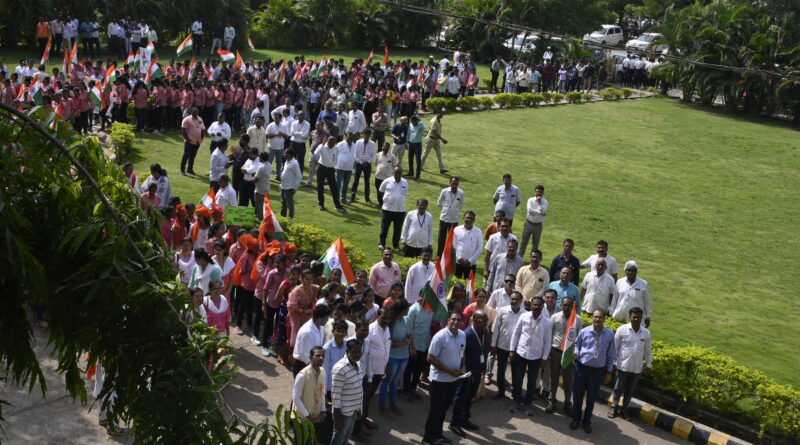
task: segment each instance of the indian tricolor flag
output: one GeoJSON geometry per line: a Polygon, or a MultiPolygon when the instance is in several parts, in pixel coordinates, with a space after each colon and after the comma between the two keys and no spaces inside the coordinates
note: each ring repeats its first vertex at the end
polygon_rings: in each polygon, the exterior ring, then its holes
{"type": "Polygon", "coordinates": [[[51,48],[51,43],[52,39],[53,38],[49,37],[40,62],[40,65],[44,65],[47,60],[48,60],[50,48],[51,48]]]}
{"type": "Polygon", "coordinates": [[[256,49],[251,38],[248,35],[247,41],[249,48],[253,51],[257,50],[256,49]]]}
{"type": "Polygon", "coordinates": [[[212,187],[201,199],[199,203],[209,209],[210,209],[216,206],[216,192],[212,187]]]}
{"type": "Polygon", "coordinates": [[[434,318],[441,322],[446,321],[448,316],[447,312],[446,291],[450,280],[454,273],[454,252],[452,247],[453,243],[454,229],[452,226],[446,238],[445,246],[441,256],[437,262],[435,271],[431,279],[426,283],[421,292],[423,297],[425,308],[433,312],[434,318]]]}
{"type": "Polygon", "coordinates": [[[89,90],[89,95],[91,99],[95,104],[101,108],[105,107],[103,103],[103,95],[98,83],[95,83],[93,87],[89,90]]]}
{"type": "Polygon", "coordinates": [[[385,53],[384,55],[383,64],[385,65],[388,63],[389,59],[389,48],[390,47],[386,46],[384,48],[385,53]]]}
{"type": "Polygon", "coordinates": [[[65,76],[69,76],[71,71],[71,65],[70,52],[68,48],[65,48],[64,61],[63,60],[62,71],[65,76]]]}
{"type": "Polygon", "coordinates": [[[343,243],[342,237],[339,237],[329,248],[322,257],[318,261],[324,264],[323,276],[330,277],[332,270],[339,268],[342,272],[342,278],[344,286],[355,282],[355,276],[349,263],[343,243]]]}
{"type": "Polygon", "coordinates": [[[569,317],[564,335],[562,344],[559,348],[563,351],[561,361],[561,366],[565,369],[569,366],[571,366],[573,361],[574,343],[578,333],[576,306],[573,301],[572,310],[569,317]]]}
{"type": "Polygon", "coordinates": [[[286,61],[285,58],[282,62],[279,72],[278,84],[280,85],[284,85],[285,84],[286,70],[286,61]]]}
{"type": "Polygon", "coordinates": [[[103,90],[107,89],[112,84],[116,81],[116,65],[111,65],[108,69],[105,74],[103,82],[103,90]]]}
{"type": "Polygon", "coordinates": [[[192,50],[193,44],[192,34],[189,34],[178,47],[177,50],[177,56],[179,57],[188,52],[192,50]]]}
{"type": "Polygon", "coordinates": [[[263,204],[263,211],[264,219],[260,229],[260,231],[273,239],[283,239],[283,230],[278,221],[271,208],[269,197],[265,193],[263,204]]]}
{"type": "Polygon", "coordinates": [[[134,53],[133,51],[130,51],[129,54],[125,60],[125,62],[124,63],[130,66],[134,61],[135,60],[134,53]]]}
{"type": "Polygon", "coordinates": [[[77,51],[78,53],[77,40],[78,39],[75,39],[71,53],[70,58],[71,63],[74,64],[78,64],[77,51]]]}
{"type": "Polygon", "coordinates": [[[217,52],[222,61],[226,62],[230,62],[234,60],[236,56],[232,53],[224,50],[218,49],[217,52]]]}
{"type": "Polygon", "coordinates": [[[369,54],[365,62],[365,65],[369,65],[370,64],[372,59],[374,55],[374,49],[371,49],[369,54]]]}
{"type": "Polygon", "coordinates": [[[146,76],[145,80],[145,84],[150,85],[152,84],[153,79],[159,78],[163,78],[164,76],[159,64],[157,63],[155,59],[151,59],[149,65],[146,76]]]}
{"type": "Polygon", "coordinates": [[[322,77],[326,72],[328,68],[328,63],[329,59],[325,56],[324,55],[321,59],[319,68],[317,73],[317,77],[322,77]]]}
{"type": "Polygon", "coordinates": [[[241,69],[243,65],[243,60],[239,52],[237,50],[236,54],[234,66],[234,68],[239,69],[241,69]]]}

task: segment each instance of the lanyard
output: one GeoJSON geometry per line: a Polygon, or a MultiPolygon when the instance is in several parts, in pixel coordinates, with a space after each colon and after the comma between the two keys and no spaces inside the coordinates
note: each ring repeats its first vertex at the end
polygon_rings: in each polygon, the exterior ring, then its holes
{"type": "MultiPolygon", "coordinates": [[[[427,216],[423,213],[420,219],[420,215],[418,213],[417,217],[420,228],[423,228],[426,217],[427,216]]],[[[426,266],[426,270],[427,272],[427,268],[426,266]]]]}

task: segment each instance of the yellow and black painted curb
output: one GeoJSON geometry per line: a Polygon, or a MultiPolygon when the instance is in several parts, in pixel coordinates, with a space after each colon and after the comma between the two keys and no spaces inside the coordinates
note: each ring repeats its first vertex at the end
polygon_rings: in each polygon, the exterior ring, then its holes
{"type": "MultiPolygon", "coordinates": [[[[634,399],[629,403],[627,414],[629,418],[633,417],[638,418],[647,423],[697,445],[747,445],[747,442],[688,419],[676,415],[641,401],[634,399]]],[[[598,404],[604,399],[609,407],[613,404],[613,392],[601,388],[598,404]]]]}

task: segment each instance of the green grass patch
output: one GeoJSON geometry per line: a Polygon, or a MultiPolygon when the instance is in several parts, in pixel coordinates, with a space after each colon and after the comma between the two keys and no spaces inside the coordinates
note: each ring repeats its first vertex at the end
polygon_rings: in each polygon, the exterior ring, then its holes
{"type": "MultiPolygon", "coordinates": [[[[462,178],[466,206],[477,212],[477,225],[485,229],[493,214],[492,194],[505,172],[511,173],[527,200],[536,184],[543,184],[551,206],[540,247],[547,262],[560,251],[560,241],[567,236],[576,240],[575,254],[582,260],[594,252],[595,241],[605,238],[610,244],[610,252],[622,262],[634,258],[640,263],[640,276],[650,282],[655,307],[652,328],[656,339],[679,345],[693,343],[716,348],[744,365],[762,371],[781,382],[800,386],[795,369],[800,340],[790,333],[796,320],[791,302],[798,289],[789,270],[799,260],[800,242],[796,232],[800,194],[800,137],[795,129],[772,122],[756,122],[691,106],[672,100],[655,99],[450,115],[444,118],[444,135],[450,142],[443,150],[446,167],[462,178]]],[[[327,191],[328,212],[317,211],[316,191],[303,188],[296,197],[297,221],[314,224],[349,240],[366,251],[370,263],[378,261],[379,210],[363,204],[363,190],[345,215],[334,211],[327,191]]],[[[178,176],[182,144],[178,134],[139,136],[136,142],[136,171],[145,179],[149,162],[160,162],[170,173],[174,192],[187,200],[198,200],[208,188],[207,178],[178,176]]],[[[425,197],[434,203],[447,180],[430,160],[420,182],[411,181],[408,210],[416,198],[425,197]]],[[[200,149],[195,171],[207,174],[209,154],[207,141],[200,149]]],[[[515,232],[521,229],[522,203],[515,232]]]]}

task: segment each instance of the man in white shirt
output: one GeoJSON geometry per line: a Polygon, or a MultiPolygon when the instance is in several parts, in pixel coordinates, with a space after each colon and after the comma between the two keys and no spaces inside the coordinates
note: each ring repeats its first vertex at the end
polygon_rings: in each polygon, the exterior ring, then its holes
{"type": "Polygon", "coordinates": [[[231,129],[229,125],[226,121],[226,117],[224,113],[220,113],[218,116],[218,120],[210,125],[207,132],[211,138],[210,149],[211,153],[224,139],[226,142],[231,140],[231,129]]]}
{"type": "Polygon", "coordinates": [[[453,248],[456,256],[455,275],[459,278],[468,279],[470,272],[476,271],[476,264],[482,248],[482,234],[481,230],[474,226],[475,214],[472,210],[464,213],[464,224],[454,229],[453,244],[453,248]]]}
{"type": "MultiPolygon", "coordinates": [[[[245,145],[244,151],[247,155],[247,159],[239,170],[243,173],[242,181],[239,185],[238,191],[239,197],[238,205],[244,207],[251,205],[257,207],[263,203],[260,201],[256,201],[254,196],[255,186],[254,176],[260,166],[259,151],[257,148],[249,148],[245,145]]],[[[249,138],[247,134],[240,135],[240,141],[249,138]]]]}
{"type": "Polygon", "coordinates": [[[450,72],[450,73],[447,79],[446,84],[447,97],[452,98],[458,98],[460,87],[461,87],[460,82],[455,70],[450,72]]]}
{"type": "Polygon", "coordinates": [[[264,196],[269,194],[270,186],[271,165],[268,160],[269,156],[267,152],[259,152],[259,165],[251,181],[255,183],[254,197],[256,212],[259,221],[263,221],[264,200],[264,196]]]}
{"type": "Polygon", "coordinates": [[[402,168],[398,166],[394,170],[394,176],[383,181],[379,189],[384,195],[382,208],[381,229],[379,240],[379,247],[382,251],[386,245],[386,239],[390,225],[393,225],[392,246],[394,250],[398,250],[402,226],[405,215],[405,202],[408,195],[408,183],[402,176],[402,168]]]}
{"type": "MultiPolygon", "coordinates": [[[[572,401],[573,373],[574,367],[570,364],[566,368],[562,368],[561,363],[563,352],[564,338],[567,333],[568,324],[574,303],[573,299],[566,295],[561,302],[561,310],[551,316],[552,328],[552,342],[549,360],[550,364],[550,371],[549,375],[550,383],[549,387],[548,404],[545,410],[546,413],[553,413],[556,407],[557,393],[559,386],[559,379],[563,378],[564,410],[568,415],[571,413],[572,401]]],[[[576,316],[575,323],[575,333],[580,332],[582,327],[582,320],[580,316],[576,316]]]]}
{"type": "Polygon", "coordinates": [[[428,280],[430,280],[435,270],[435,266],[431,262],[433,252],[430,246],[422,249],[420,257],[420,261],[412,265],[407,272],[405,284],[405,296],[411,305],[418,300],[421,291],[428,280]]]}
{"type": "Polygon", "coordinates": [[[368,369],[365,370],[366,379],[365,386],[365,394],[361,416],[362,423],[375,423],[368,419],[370,402],[384,375],[390,352],[391,346],[391,337],[389,328],[390,314],[383,309],[379,309],[378,319],[374,322],[370,324],[367,340],[369,346],[368,369]]]}
{"type": "MultiPolygon", "coordinates": [[[[510,304],[499,309],[492,326],[492,337],[490,351],[492,355],[497,362],[497,382],[498,392],[494,395],[490,397],[493,399],[501,399],[505,396],[506,382],[505,376],[511,347],[511,341],[515,327],[520,316],[526,312],[521,305],[523,297],[520,292],[513,291],[510,300],[510,304]]],[[[487,370],[487,375],[491,377],[491,363],[487,370]]]]}
{"type": "Polygon", "coordinates": [[[439,236],[436,256],[441,256],[449,230],[457,226],[464,202],[464,191],[458,188],[459,182],[459,178],[455,176],[450,178],[450,186],[441,191],[437,201],[437,206],[440,210],[439,225],[439,236]]]}
{"type": "Polygon", "coordinates": [[[348,114],[347,125],[345,129],[345,134],[354,134],[356,137],[367,128],[367,125],[364,113],[358,109],[355,102],[350,102],[350,110],[348,114]]]}
{"type": "Polygon", "coordinates": [[[313,423],[319,428],[321,422],[326,418],[325,401],[325,395],[327,391],[326,372],[322,365],[325,359],[325,350],[321,347],[316,346],[311,349],[310,356],[310,365],[299,372],[295,378],[294,384],[292,390],[292,401],[294,406],[294,410],[297,414],[313,423]]]}
{"type": "Polygon", "coordinates": [[[515,276],[508,274],[505,276],[501,286],[499,286],[493,291],[491,293],[487,306],[498,310],[510,304],[512,294],[515,290],[515,276]]]}
{"type": "Polygon", "coordinates": [[[338,211],[342,212],[345,210],[341,206],[339,199],[340,194],[337,186],[337,182],[335,173],[337,144],[335,136],[329,136],[325,144],[320,145],[315,152],[317,159],[317,191],[319,210],[324,212],[324,189],[326,180],[331,192],[335,207],[338,211]]]}
{"type": "Polygon", "coordinates": [[[488,277],[485,281],[485,286],[489,292],[502,286],[501,280],[506,276],[510,275],[515,278],[519,270],[524,264],[523,259],[517,254],[518,242],[514,239],[507,242],[506,253],[495,257],[491,262],[489,266],[489,273],[488,277]]]}
{"type": "Polygon", "coordinates": [[[350,202],[354,202],[358,189],[360,179],[363,173],[364,179],[364,186],[365,202],[371,204],[370,195],[370,179],[372,164],[376,154],[376,148],[375,144],[371,139],[372,129],[366,128],[363,133],[363,138],[355,142],[354,150],[355,174],[351,192],[350,202]]]}
{"type": "Polygon", "coordinates": [[[532,416],[534,411],[532,404],[536,388],[536,381],[539,369],[547,366],[552,340],[552,325],[550,319],[542,315],[542,309],[544,302],[543,297],[534,297],[531,303],[531,311],[521,315],[515,326],[512,336],[509,356],[513,365],[512,374],[513,394],[514,402],[508,410],[513,413],[524,406],[526,415],[532,416]],[[522,381],[527,367],[527,386],[524,398],[522,396],[522,381]]]}
{"type": "Polygon", "coordinates": [[[225,45],[227,51],[230,51],[233,41],[236,35],[236,29],[231,25],[229,24],[225,27],[223,36],[225,45]]]}
{"type": "Polygon", "coordinates": [[[542,228],[542,224],[545,218],[549,204],[547,200],[543,198],[544,188],[542,184],[535,187],[535,196],[529,199],[527,203],[526,214],[526,220],[524,225],[520,249],[520,255],[524,256],[528,241],[532,235],[533,239],[532,250],[538,250],[539,243],[541,238],[542,228]]]}
{"type": "Polygon", "coordinates": [[[264,126],[264,117],[261,115],[257,115],[255,119],[254,124],[247,129],[246,134],[251,137],[249,144],[250,146],[258,149],[259,153],[265,150],[266,144],[267,146],[266,130],[264,126]]]}
{"type": "Polygon", "coordinates": [[[192,39],[193,55],[197,56],[202,45],[203,29],[203,25],[199,19],[195,21],[191,24],[192,39]]]}
{"type": "Polygon", "coordinates": [[[281,206],[280,215],[284,217],[294,218],[294,213],[295,209],[294,202],[294,196],[301,183],[302,173],[296,160],[292,149],[286,149],[284,152],[285,163],[283,168],[283,172],[281,176],[281,206]]]}
{"type": "Polygon", "coordinates": [[[305,361],[309,359],[311,349],[316,346],[322,347],[324,340],[323,326],[327,323],[332,311],[327,305],[319,305],[314,308],[311,319],[306,322],[299,330],[296,339],[292,355],[294,359],[294,363],[292,368],[293,376],[296,377],[299,372],[308,365],[305,361]]]}
{"type": "Polygon", "coordinates": [[[592,314],[595,310],[600,309],[607,313],[610,305],[616,296],[617,292],[617,288],[616,283],[612,276],[606,273],[607,267],[605,258],[598,258],[595,264],[595,271],[587,273],[584,278],[581,287],[582,312],[592,314]]]}
{"type": "Polygon", "coordinates": [[[223,140],[214,150],[211,155],[209,176],[210,186],[216,191],[220,189],[219,180],[222,175],[227,173],[227,169],[231,166],[233,162],[229,160],[225,152],[227,148],[227,140],[223,140]]]}
{"type": "Polygon", "coordinates": [[[230,184],[230,177],[226,174],[221,174],[218,180],[219,188],[216,193],[215,204],[218,207],[237,206],[237,198],[236,191],[230,184]]]}
{"type": "Polygon", "coordinates": [[[624,321],[630,309],[634,307],[638,307],[642,309],[644,313],[644,321],[645,327],[649,328],[652,311],[652,302],[647,281],[638,277],[638,265],[636,261],[631,260],[625,263],[625,271],[626,277],[617,280],[617,294],[612,301],[609,312],[613,317],[619,321],[624,321]]]}
{"type": "Polygon", "coordinates": [[[432,216],[426,211],[428,204],[427,199],[421,198],[417,200],[417,210],[408,212],[404,220],[401,237],[405,257],[410,258],[420,257],[423,248],[432,247],[433,236],[433,232],[432,228],[433,224],[432,216]]]}
{"type": "Polygon", "coordinates": [[[607,273],[613,277],[615,281],[618,279],[618,264],[616,258],[608,254],[608,242],[601,240],[596,243],[596,249],[597,253],[592,255],[581,264],[581,269],[589,268],[593,271],[596,271],[595,265],[598,258],[604,258],[607,266],[607,273]]]}
{"type": "Polygon", "coordinates": [[[354,165],[355,155],[355,140],[357,135],[352,133],[348,133],[344,141],[340,142],[336,146],[336,154],[335,159],[337,193],[339,193],[341,203],[347,203],[346,195],[348,190],[349,183],[354,165]]]}
{"type": "Polygon", "coordinates": [[[290,129],[290,139],[291,147],[295,154],[295,159],[298,163],[301,173],[304,171],[304,166],[306,151],[306,145],[310,132],[310,123],[305,118],[305,113],[301,111],[296,114],[297,118],[291,122],[290,129]]]}
{"type": "Polygon", "coordinates": [[[488,279],[489,275],[489,268],[491,261],[507,252],[507,243],[512,240],[517,240],[516,236],[509,233],[510,223],[507,219],[502,219],[497,224],[499,231],[491,235],[487,241],[485,246],[484,267],[484,280],[488,279]]]}
{"type": "Polygon", "coordinates": [[[508,221],[509,232],[512,229],[515,212],[521,201],[520,192],[518,187],[512,184],[512,176],[507,173],[503,175],[503,185],[497,188],[493,196],[493,200],[495,205],[495,212],[501,210],[505,212],[505,217],[508,221]]]}
{"type": "Polygon", "coordinates": [[[630,323],[619,327],[615,333],[614,343],[616,350],[616,379],[612,404],[608,417],[613,418],[619,415],[623,418],[627,418],[627,410],[635,388],[641,374],[649,372],[652,363],[651,352],[651,335],[648,329],[641,325],[643,310],[637,306],[629,310],[630,323]],[[620,409],[619,400],[624,391],[624,401],[620,409]]]}
{"type": "Polygon", "coordinates": [[[276,178],[279,182],[281,173],[283,159],[283,151],[285,147],[285,138],[288,137],[288,130],[283,122],[283,116],[279,113],[273,111],[273,121],[266,127],[266,137],[269,150],[269,161],[272,165],[276,173],[276,178]]]}

